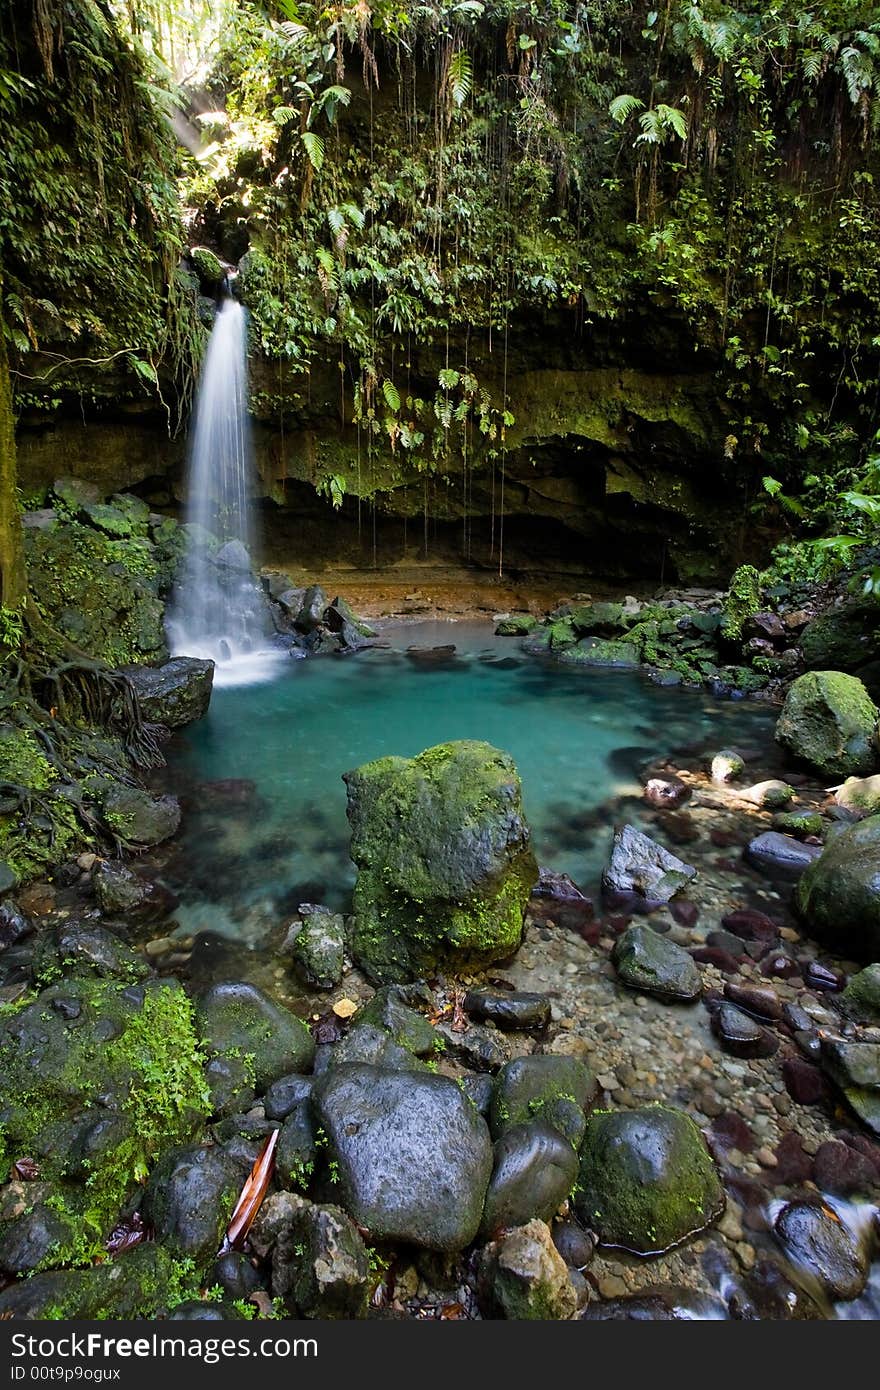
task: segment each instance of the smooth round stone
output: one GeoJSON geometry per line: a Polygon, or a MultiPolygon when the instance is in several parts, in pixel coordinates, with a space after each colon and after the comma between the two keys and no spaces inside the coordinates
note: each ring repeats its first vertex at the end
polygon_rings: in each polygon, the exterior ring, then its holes
{"type": "Polygon", "coordinates": [[[267,1119],[284,1120],[298,1103],[309,1098],[314,1084],[313,1078],[294,1073],[280,1078],[269,1086],[264,1096],[264,1111],[267,1119]]]}
{"type": "Polygon", "coordinates": [[[868,1256],[861,1241],[833,1211],[823,1205],[806,1201],[797,1201],[786,1204],[775,1220],[774,1231],[787,1257],[792,1264],[817,1280],[830,1297],[849,1300],[858,1297],[866,1285],[869,1267],[868,1256]]]}
{"type": "Polygon", "coordinates": [[[487,1192],[481,1229],[488,1235],[500,1229],[523,1225],[533,1218],[549,1221],[569,1194],[578,1173],[578,1157],[572,1145],[555,1129],[540,1120],[508,1128],[494,1146],[494,1168],[487,1192]]]}
{"type": "Polygon", "coordinates": [[[722,750],[712,758],[710,773],[712,781],[718,784],[723,784],[731,781],[742,775],[745,766],[742,757],[736,752],[729,750],[722,750]]]}
{"type": "Polygon", "coordinates": [[[645,785],[643,795],[650,804],[660,809],[676,809],[689,799],[691,795],[691,789],[680,779],[672,775],[664,777],[658,776],[650,778],[645,785]]]}
{"type": "Polygon", "coordinates": [[[822,853],[822,846],[809,845],[772,829],[763,833],[752,840],[746,849],[746,857],[751,864],[766,876],[785,879],[798,879],[822,853]]]}
{"type": "Polygon", "coordinates": [[[569,1267],[581,1270],[585,1268],[593,1258],[596,1247],[595,1238],[576,1221],[571,1219],[556,1223],[553,1229],[553,1239],[557,1249],[569,1267]]]}
{"type": "Polygon", "coordinates": [[[740,985],[733,981],[726,981],[724,988],[725,997],[745,1012],[765,1022],[780,1022],[783,1016],[782,1005],[774,990],[757,986],[740,985]]]}
{"type": "Polygon", "coordinates": [[[754,1020],[734,1005],[726,1002],[719,1005],[712,1018],[712,1029],[726,1050],[739,1057],[769,1056],[778,1049],[778,1041],[754,1020]]]}
{"type": "Polygon", "coordinates": [[[541,1031],[549,1025],[551,1014],[550,1001],[546,995],[526,992],[512,992],[470,991],[465,995],[463,1006],[466,1013],[481,1020],[494,1023],[498,1028],[513,1031],[541,1031]]]}

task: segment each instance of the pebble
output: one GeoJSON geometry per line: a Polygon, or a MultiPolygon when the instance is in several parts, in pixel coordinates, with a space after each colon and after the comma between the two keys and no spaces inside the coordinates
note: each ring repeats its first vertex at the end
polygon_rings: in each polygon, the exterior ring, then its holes
{"type": "Polygon", "coordinates": [[[177,943],[171,938],[166,936],[151,940],[144,945],[144,952],[147,957],[152,959],[163,955],[175,949],[177,943]]]}

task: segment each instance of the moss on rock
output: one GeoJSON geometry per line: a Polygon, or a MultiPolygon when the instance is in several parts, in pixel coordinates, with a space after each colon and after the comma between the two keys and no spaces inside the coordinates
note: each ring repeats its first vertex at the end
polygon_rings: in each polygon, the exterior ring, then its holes
{"type": "Polygon", "coordinates": [[[850,675],[836,671],[807,672],[795,680],[789,688],[776,728],[776,738],[795,758],[808,764],[829,778],[868,774],[876,763],[875,734],[879,712],[861,681],[850,675]]]}
{"type": "Polygon", "coordinates": [[[418,977],[443,964],[454,968],[485,964],[511,954],[520,941],[525,907],[538,873],[522,808],[520,779],[510,757],[485,743],[464,740],[432,747],[413,759],[386,757],[346,774],[352,857],[359,869],[354,898],[356,919],[354,953],[371,978],[382,983],[418,977]]]}
{"type": "Polygon", "coordinates": [[[709,1225],[724,1210],[724,1193],[714,1165],[696,1123],[682,1111],[659,1105],[626,1112],[595,1112],[588,1118],[575,1201],[579,1212],[605,1245],[621,1247],[641,1254],[660,1253],[709,1225]]]}

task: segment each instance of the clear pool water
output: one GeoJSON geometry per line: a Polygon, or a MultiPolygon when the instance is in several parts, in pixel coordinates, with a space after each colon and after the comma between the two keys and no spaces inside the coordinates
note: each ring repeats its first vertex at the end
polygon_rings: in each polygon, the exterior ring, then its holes
{"type": "Polygon", "coordinates": [[[340,909],[348,905],[354,874],[349,858],[344,771],[384,754],[412,755],[438,742],[460,738],[483,739],[513,754],[523,779],[525,804],[539,861],[569,874],[588,889],[599,877],[622,796],[639,795],[638,769],[648,758],[716,749],[727,744],[764,744],[769,738],[773,713],[759,704],[719,700],[698,691],[659,688],[641,673],[570,669],[524,655],[515,639],[494,638],[489,623],[424,623],[385,630],[381,640],[390,646],[348,656],[289,661],[270,683],[216,689],[207,718],[178,737],[170,753],[171,778],[185,805],[184,831],[166,871],[184,897],[178,919],[182,932],[207,931],[256,943],[301,901],[322,901],[340,909]],[[457,652],[447,661],[413,660],[406,648],[454,644],[457,652]]]}

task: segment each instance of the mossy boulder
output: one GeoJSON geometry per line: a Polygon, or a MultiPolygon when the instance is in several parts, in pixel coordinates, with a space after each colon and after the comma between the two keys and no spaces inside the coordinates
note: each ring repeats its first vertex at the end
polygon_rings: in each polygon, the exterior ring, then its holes
{"type": "Polygon", "coordinates": [[[495,629],[495,635],[502,636],[516,636],[523,637],[528,635],[537,625],[537,619],[529,614],[513,614],[499,620],[495,629]]]}
{"type": "Polygon", "coordinates": [[[807,623],[800,634],[799,641],[805,663],[810,669],[823,670],[833,669],[855,673],[873,659],[876,645],[875,635],[880,621],[880,608],[876,603],[868,604],[857,602],[830,609],[807,623]]]}
{"type": "Polygon", "coordinates": [[[827,944],[837,953],[868,963],[880,961],[880,815],[872,815],[838,833],[801,877],[795,892],[795,905],[811,933],[827,944]]]}
{"type": "Polygon", "coordinates": [[[577,1209],[604,1245],[620,1247],[642,1254],[661,1253],[708,1226],[723,1211],[725,1200],[719,1177],[696,1123],[682,1111],[659,1105],[625,1112],[595,1112],[588,1118],[575,1201],[577,1209]]]}
{"type": "Polygon", "coordinates": [[[88,1268],[52,1271],[35,1275],[9,1287],[0,1296],[0,1318],[20,1320],[58,1320],[151,1319],[172,1314],[180,1302],[183,1287],[181,1266],[168,1251],[152,1243],[142,1245],[116,1258],[88,1268]]]}
{"type": "Polygon", "coordinates": [[[304,905],[300,908],[300,916],[291,926],[287,942],[296,969],[308,984],[320,989],[331,989],[342,980],[344,959],[344,918],[322,906],[304,905]]]}
{"type": "Polygon", "coordinates": [[[850,777],[836,790],[835,801],[854,816],[861,818],[880,812],[880,775],[875,774],[867,777],[850,777]]]}
{"type": "Polygon", "coordinates": [[[507,1232],[481,1252],[478,1283],[482,1298],[490,1314],[509,1320],[567,1320],[574,1315],[578,1302],[577,1293],[564,1260],[555,1247],[549,1227],[542,1220],[534,1219],[507,1232]]]}
{"type": "Polygon", "coordinates": [[[640,662],[640,649],[638,645],[625,640],[587,638],[579,641],[576,645],[567,647],[560,653],[560,659],[568,664],[629,669],[637,667],[640,662]]]}
{"type": "Polygon", "coordinates": [[[797,678],[789,688],[776,728],[776,740],[799,761],[806,763],[828,778],[842,778],[870,773],[876,762],[875,733],[879,712],[864,686],[856,677],[837,671],[811,671],[797,678]]]}
{"type": "Polygon", "coordinates": [[[225,278],[226,272],[222,263],[214,252],[204,247],[195,247],[190,250],[190,258],[200,282],[205,289],[215,291],[219,288],[225,278]]]}
{"type": "Polygon", "coordinates": [[[244,982],[221,982],[211,987],[198,1001],[196,1013],[197,1026],[205,1048],[212,1055],[232,1054],[252,1058],[254,1085],[262,1092],[271,1082],[288,1073],[310,1071],[314,1057],[314,1042],[306,1025],[290,1011],[273,1001],[255,986],[244,982]]]}
{"type": "Polygon", "coordinates": [[[142,985],[78,975],[49,986],[30,1002],[0,1018],[0,1067],[5,1083],[0,1119],[7,1158],[27,1155],[37,1159],[44,1179],[57,1183],[51,1205],[75,1234],[58,1252],[59,1262],[89,1260],[99,1251],[123,1203],[162,1151],[189,1140],[197,1133],[210,1108],[189,999],[175,981],[151,981],[142,985]]]}
{"type": "Polygon", "coordinates": [[[380,983],[418,977],[444,966],[453,969],[481,966],[509,956],[520,943],[525,908],[538,872],[523,811],[520,780],[511,757],[484,742],[462,741],[436,746],[412,759],[385,757],[347,774],[349,820],[352,828],[351,855],[359,870],[354,895],[356,923],[353,946],[356,959],[371,978],[380,983]]]}

